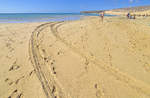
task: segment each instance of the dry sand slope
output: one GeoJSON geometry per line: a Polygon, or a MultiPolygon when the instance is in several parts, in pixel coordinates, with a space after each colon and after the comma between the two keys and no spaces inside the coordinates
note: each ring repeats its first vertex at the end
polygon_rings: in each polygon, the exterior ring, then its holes
{"type": "MultiPolygon", "coordinates": [[[[20,48],[19,50],[16,50],[19,46],[19,44],[15,43],[16,47],[14,49],[18,52],[12,54],[19,58],[14,62],[13,66],[8,66],[8,64],[5,67],[1,65],[3,69],[0,74],[0,82],[2,83],[0,91],[0,95],[3,98],[46,98],[150,98],[150,50],[150,27],[148,22],[149,18],[145,19],[129,20],[122,18],[106,18],[103,24],[98,17],[91,17],[93,18],[89,18],[77,21],[69,22],[62,22],[46,23],[39,26],[32,32],[31,38],[29,38],[30,33],[21,36],[26,36],[26,40],[20,48]],[[32,65],[29,61],[24,59],[31,59],[32,65]],[[7,70],[10,68],[11,72],[7,70]],[[16,78],[19,83],[15,81],[16,78]],[[19,64],[23,65],[18,67],[19,64]],[[28,39],[30,43],[28,45],[28,39]],[[28,48],[30,50],[27,52],[28,48]],[[32,64],[34,69],[33,71],[32,64]]],[[[29,25],[33,27],[29,30],[33,30],[37,24],[31,24],[29,25]]],[[[3,55],[4,60],[0,62],[2,65],[7,57],[3,55]]],[[[10,53],[4,49],[5,52],[1,52],[1,54],[10,53]]],[[[2,49],[6,46],[1,45],[2,49]]],[[[25,27],[25,24],[21,26],[25,27]]],[[[10,63],[8,60],[7,63],[10,63]]]]}
{"type": "Polygon", "coordinates": [[[149,42],[150,42],[149,38],[150,36],[149,31],[150,31],[149,27],[145,21],[145,25],[139,23],[139,20],[135,21],[115,18],[107,18],[104,24],[100,23],[98,18],[93,18],[91,19],[83,20],[81,21],[69,22],[50,23],[39,26],[33,33],[31,41],[31,48],[32,62],[34,62],[35,68],[38,76],[43,86],[45,92],[48,98],[55,98],[59,97],[64,98],[112,98],[150,98],[150,92],[149,65],[149,47],[150,49],[149,42]]]}

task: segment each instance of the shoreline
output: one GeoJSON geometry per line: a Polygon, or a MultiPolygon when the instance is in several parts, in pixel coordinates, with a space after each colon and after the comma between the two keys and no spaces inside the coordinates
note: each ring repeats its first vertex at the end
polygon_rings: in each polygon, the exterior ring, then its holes
{"type": "Polygon", "coordinates": [[[58,21],[65,21],[74,20],[78,20],[83,17],[86,16],[93,16],[96,14],[89,14],[73,13],[21,13],[23,14],[19,13],[15,14],[11,13],[12,14],[7,13],[9,14],[0,14],[0,22],[3,23],[22,23],[26,22],[24,23],[29,22],[49,22],[53,21],[51,22],[58,21]]]}
{"type": "MultiPolygon", "coordinates": [[[[35,16],[30,16],[30,13],[29,16],[28,15],[29,14],[25,14],[26,15],[29,17],[26,17],[21,14],[20,16],[20,13],[17,17],[17,15],[10,14],[9,18],[8,16],[4,16],[6,17],[5,19],[3,15],[1,16],[0,14],[0,23],[27,23],[42,22],[51,22],[66,21],[70,21],[79,20],[85,17],[95,17],[100,15],[98,14],[85,14],[79,13],[77,14],[73,13],[68,15],[68,13],[65,17],[65,14],[59,15],[59,13],[57,13],[56,16],[52,14],[53,15],[49,14],[52,16],[39,16],[41,15],[37,16],[39,15],[35,16]],[[8,17],[9,19],[6,18],[8,17]]],[[[105,17],[113,17],[116,15],[107,15],[106,13],[105,17]]]]}

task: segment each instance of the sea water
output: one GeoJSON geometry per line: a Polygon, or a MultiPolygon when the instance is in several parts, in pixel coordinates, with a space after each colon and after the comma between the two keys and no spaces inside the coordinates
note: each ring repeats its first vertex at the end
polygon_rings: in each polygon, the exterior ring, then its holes
{"type": "Polygon", "coordinates": [[[0,13],[0,23],[18,23],[33,22],[47,22],[51,21],[49,22],[56,21],[64,21],[77,20],[83,18],[81,17],[90,16],[99,16],[99,14],[92,14],[76,13],[0,13]]]}

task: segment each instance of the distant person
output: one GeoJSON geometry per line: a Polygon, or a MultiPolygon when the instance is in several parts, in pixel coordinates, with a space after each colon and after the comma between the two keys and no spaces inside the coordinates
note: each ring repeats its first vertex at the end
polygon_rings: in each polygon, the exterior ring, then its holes
{"type": "Polygon", "coordinates": [[[127,19],[130,19],[130,13],[127,14],[127,19]]]}
{"type": "Polygon", "coordinates": [[[136,15],[134,13],[133,19],[136,19],[136,15]]]}
{"type": "Polygon", "coordinates": [[[103,23],[104,17],[104,13],[105,15],[104,10],[101,14],[101,17],[103,23]]]}

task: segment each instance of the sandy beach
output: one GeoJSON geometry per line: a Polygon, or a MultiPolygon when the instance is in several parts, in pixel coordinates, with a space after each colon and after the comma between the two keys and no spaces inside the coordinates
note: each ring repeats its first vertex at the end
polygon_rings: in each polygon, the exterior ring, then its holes
{"type": "MultiPolygon", "coordinates": [[[[140,11],[142,9],[139,9],[139,11],[136,11],[138,9],[136,8],[137,9],[132,10],[134,9],[130,10],[129,9],[127,10],[122,10],[124,9],[120,10],[122,9],[118,10],[111,10],[105,11],[106,14],[115,15],[123,16],[127,16],[128,12],[129,13],[134,16],[135,15],[137,17],[143,17],[148,16],[149,18],[150,14],[150,10],[144,10],[144,7],[142,11],[140,11]]],[[[145,9],[146,9],[146,8],[145,7],[145,9]]]]}
{"type": "Polygon", "coordinates": [[[150,98],[150,43],[150,23],[147,22],[150,21],[150,18],[138,18],[134,20],[121,17],[105,17],[103,23],[99,17],[95,16],[91,17],[88,17],[81,20],[71,21],[55,22],[43,23],[45,22],[35,23],[10,23],[0,24],[0,94],[0,98],[150,98]]]}

